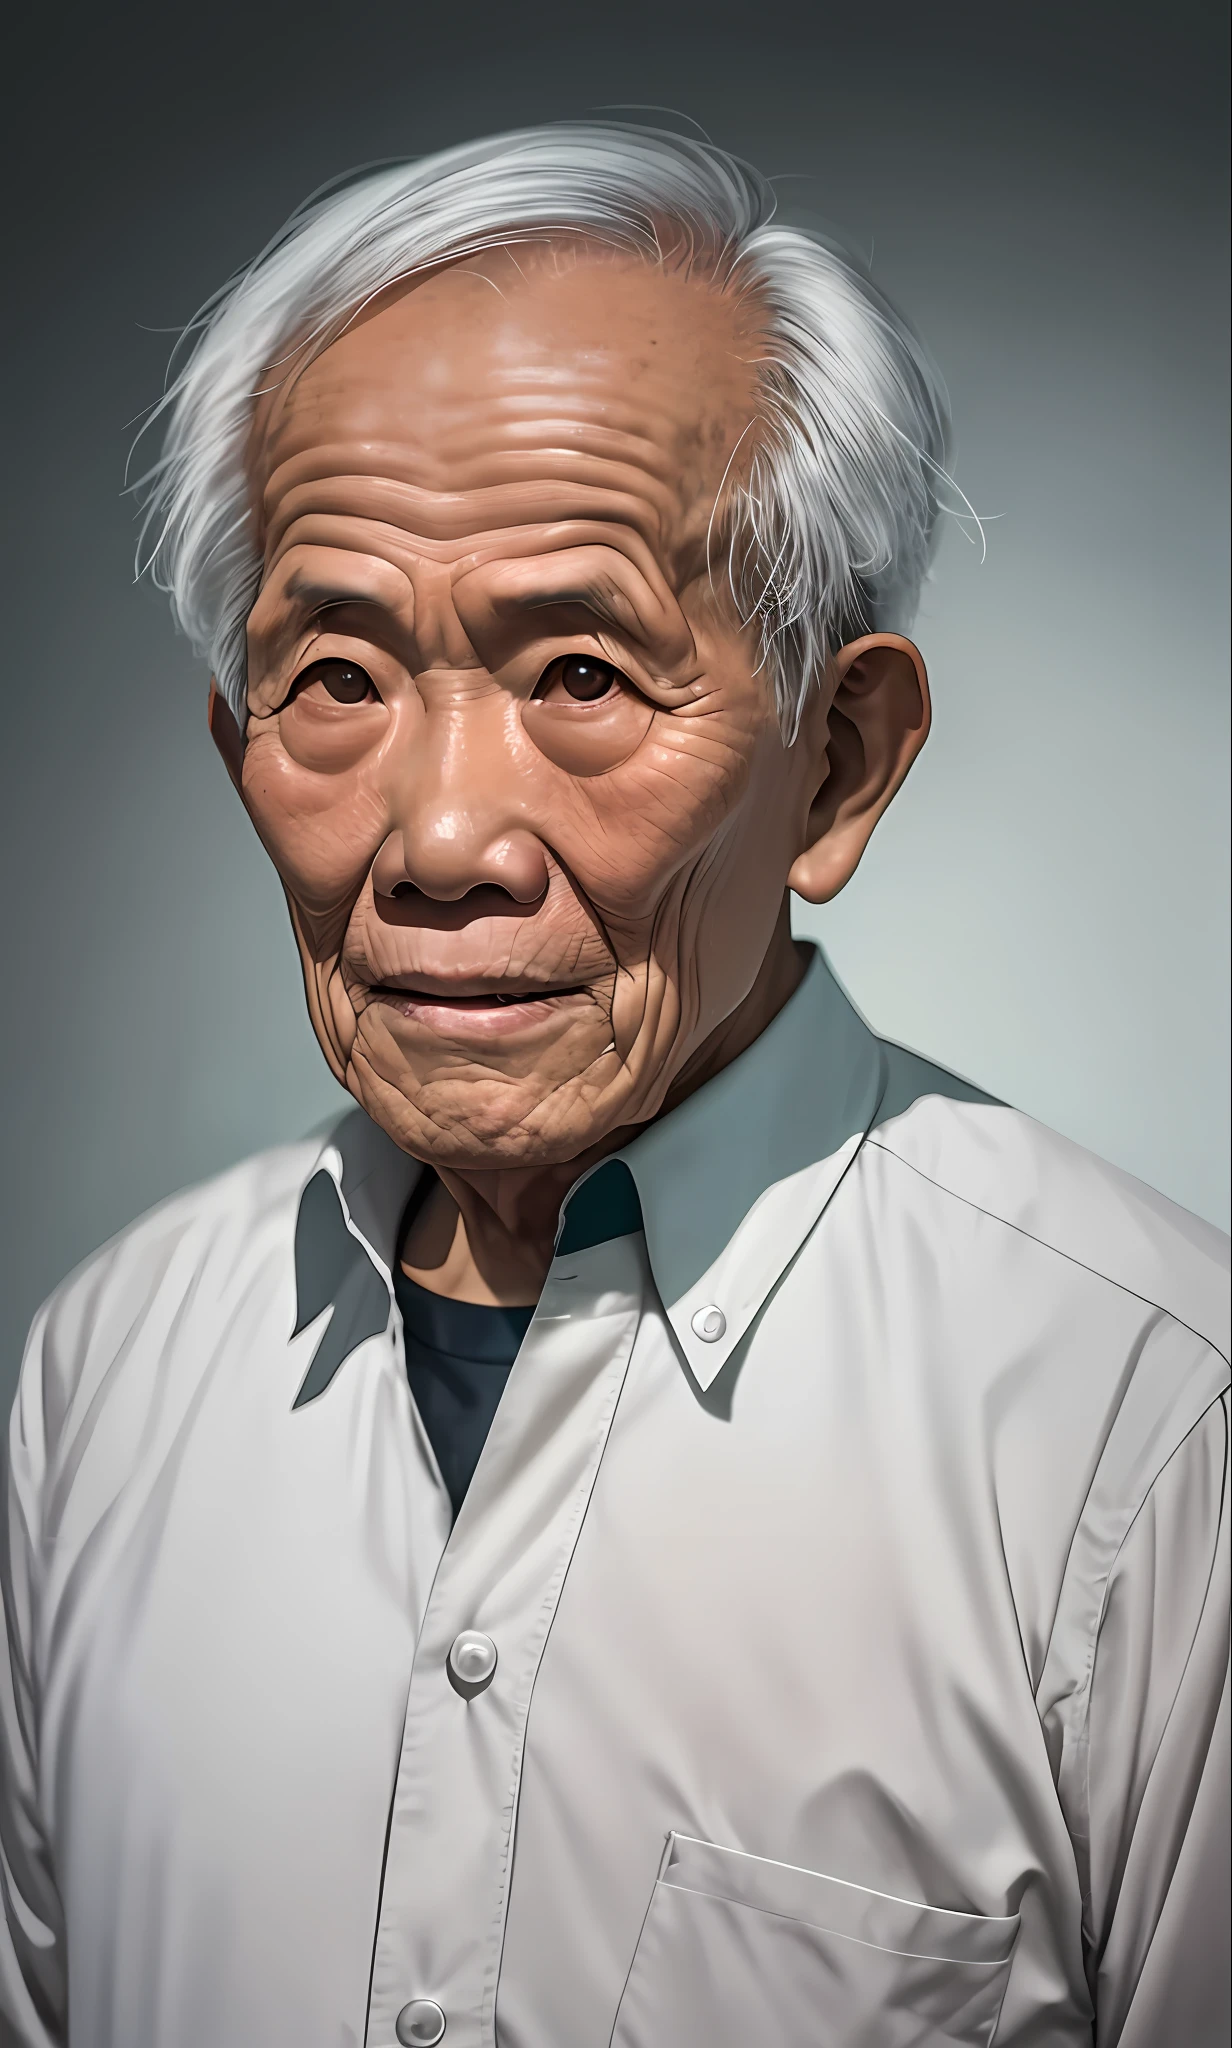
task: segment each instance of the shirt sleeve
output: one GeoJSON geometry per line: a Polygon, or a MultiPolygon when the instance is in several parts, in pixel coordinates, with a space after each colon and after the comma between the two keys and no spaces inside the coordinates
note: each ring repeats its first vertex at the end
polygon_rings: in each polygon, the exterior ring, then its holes
{"type": "Polygon", "coordinates": [[[40,1374],[41,1326],[35,1325],[11,1419],[0,1509],[0,1595],[5,1627],[0,1659],[0,2019],[0,2048],[64,2048],[67,2034],[62,1915],[40,1806],[38,1743],[38,1684],[35,1649],[40,1609],[40,1505],[45,1458],[40,1374]]]}
{"type": "Polygon", "coordinates": [[[1226,1396],[1209,1409],[1162,1469],[1122,1542],[1107,1582],[1091,1677],[1086,1776],[1089,1859],[1084,1931],[1096,2017],[1096,2048],[1158,2048],[1170,2041],[1192,2048],[1225,2048],[1229,2038],[1228,1405],[1226,1396]]]}

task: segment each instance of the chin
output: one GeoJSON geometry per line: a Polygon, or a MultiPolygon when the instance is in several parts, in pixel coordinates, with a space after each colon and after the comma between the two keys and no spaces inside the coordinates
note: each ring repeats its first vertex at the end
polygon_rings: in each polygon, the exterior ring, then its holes
{"type": "Polygon", "coordinates": [[[527,1169],[567,1164],[600,1142],[621,1120],[617,1113],[605,1118],[588,1113],[580,1081],[531,1090],[525,1082],[504,1082],[488,1077],[468,1084],[401,1075],[396,1082],[365,1065],[352,1065],[346,1078],[349,1090],[369,1116],[404,1151],[428,1165],[463,1172],[527,1169]]]}

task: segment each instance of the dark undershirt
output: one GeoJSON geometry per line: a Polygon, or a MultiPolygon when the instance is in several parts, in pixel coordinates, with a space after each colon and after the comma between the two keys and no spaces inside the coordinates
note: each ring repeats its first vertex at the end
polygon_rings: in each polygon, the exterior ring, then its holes
{"type": "Polygon", "coordinates": [[[398,1270],[393,1279],[404,1328],[406,1367],[412,1395],[440,1468],[456,1518],[476,1466],[517,1352],[534,1313],[534,1307],[508,1308],[455,1301],[433,1294],[398,1270]]]}
{"type": "MultiPolygon", "coordinates": [[[[395,1294],[403,1322],[406,1368],[411,1391],[457,1517],[519,1349],[534,1314],[534,1307],[507,1308],[452,1300],[432,1292],[410,1279],[398,1266],[394,1274],[395,1294]]],[[[622,1162],[614,1162],[596,1172],[573,1199],[557,1249],[558,1258],[642,1228],[641,1211],[631,1174],[622,1162]]],[[[402,1241],[435,1176],[425,1172],[404,1219],[400,1237],[402,1241]]]]}

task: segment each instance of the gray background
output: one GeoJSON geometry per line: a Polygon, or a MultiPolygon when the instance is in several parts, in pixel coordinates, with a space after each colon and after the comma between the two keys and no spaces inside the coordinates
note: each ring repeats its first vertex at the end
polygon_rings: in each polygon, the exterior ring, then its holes
{"type": "Polygon", "coordinates": [[[133,510],[120,491],[131,426],[158,389],[170,333],[313,185],[356,162],[431,149],[478,132],[628,102],[669,104],[780,178],[786,212],[839,225],[920,328],[951,385],[959,481],[989,521],[987,560],[951,527],[918,623],[937,698],[935,735],[855,882],[834,907],[804,916],[875,1026],[931,1053],[1225,1226],[1228,1217],[1224,13],[1220,5],[847,6],[528,6],[317,5],[42,11],[15,52],[5,116],[12,237],[5,332],[6,675],[3,828],[10,967],[3,1010],[6,1162],[0,1378],[10,1385],[24,1328],[43,1293],[82,1255],[162,1194],[316,1122],[337,1098],[308,1030],[278,888],[205,739],[205,679],[151,591],[132,587],[133,510]]]}

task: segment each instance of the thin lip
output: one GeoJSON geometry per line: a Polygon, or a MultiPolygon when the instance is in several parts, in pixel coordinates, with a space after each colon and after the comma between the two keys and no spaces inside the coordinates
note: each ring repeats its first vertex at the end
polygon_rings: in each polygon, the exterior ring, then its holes
{"type": "Polygon", "coordinates": [[[392,977],[370,985],[369,992],[374,999],[383,997],[434,1005],[486,1003],[494,1008],[503,1008],[587,993],[585,984],[522,986],[518,987],[471,981],[445,986],[431,978],[392,977]]]}

